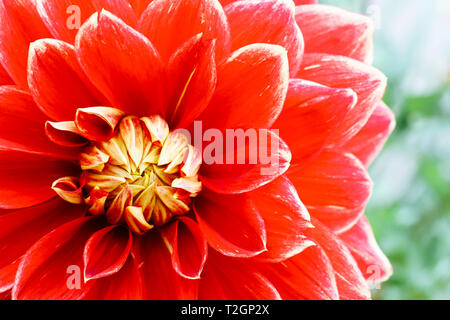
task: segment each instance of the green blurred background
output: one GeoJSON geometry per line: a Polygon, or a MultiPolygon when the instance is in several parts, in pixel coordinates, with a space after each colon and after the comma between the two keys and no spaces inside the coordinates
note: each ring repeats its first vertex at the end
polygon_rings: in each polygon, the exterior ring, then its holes
{"type": "Polygon", "coordinates": [[[384,72],[390,79],[384,101],[396,112],[397,128],[379,157],[369,170],[376,186],[367,213],[381,247],[393,264],[394,274],[391,279],[374,292],[374,298],[382,299],[450,299],[450,0],[319,0],[319,2],[330,4],[371,16],[376,26],[375,43],[375,66],[384,72]]]}

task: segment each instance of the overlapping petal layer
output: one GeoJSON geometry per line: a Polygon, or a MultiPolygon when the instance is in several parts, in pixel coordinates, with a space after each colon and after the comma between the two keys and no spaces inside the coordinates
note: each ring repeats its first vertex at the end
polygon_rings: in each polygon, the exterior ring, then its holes
{"type": "MultiPolygon", "coordinates": [[[[33,299],[369,299],[368,285],[388,279],[393,269],[379,248],[363,212],[372,188],[366,168],[379,152],[396,123],[392,112],[381,100],[387,83],[383,74],[370,65],[373,53],[372,28],[370,19],[310,0],[57,0],[0,0],[0,201],[0,298],[33,299]],[[127,206],[143,187],[132,183],[122,189],[127,201],[114,201],[101,189],[86,190],[84,177],[80,177],[81,151],[92,142],[107,144],[116,161],[139,176],[142,162],[157,156],[156,166],[168,160],[166,171],[155,171],[174,185],[166,187],[158,208],[183,201],[187,209],[154,228],[146,222],[142,208],[127,206]],[[178,154],[161,149],[170,130],[184,128],[195,134],[194,121],[201,121],[204,130],[210,130],[198,151],[178,154]],[[230,145],[216,140],[232,128],[245,142],[230,145]],[[118,211],[113,224],[101,214],[107,205],[118,211]],[[137,131],[139,119],[125,116],[152,117],[137,131]],[[149,227],[137,235],[127,224],[149,227]],[[175,185],[195,192],[171,194],[175,185]],[[117,134],[122,135],[125,146],[110,141],[117,134]],[[199,182],[188,178],[200,165],[199,182]],[[256,144],[249,139],[256,131],[256,144]],[[172,174],[182,167],[179,178],[172,174]],[[151,152],[151,139],[156,147],[151,152]]],[[[125,175],[123,168],[110,168],[99,149],[89,164],[97,171],[125,175]]],[[[146,204],[157,202],[147,193],[146,204]]]]}

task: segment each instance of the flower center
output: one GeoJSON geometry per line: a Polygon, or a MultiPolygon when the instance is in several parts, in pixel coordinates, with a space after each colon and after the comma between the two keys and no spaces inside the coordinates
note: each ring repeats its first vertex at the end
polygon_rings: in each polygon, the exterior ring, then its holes
{"type": "Polygon", "coordinates": [[[201,154],[191,145],[183,134],[169,131],[168,125],[161,117],[157,116],[139,118],[130,116],[121,119],[115,136],[106,142],[91,142],[81,154],[80,161],[82,172],[79,182],[83,190],[83,201],[88,205],[90,213],[95,215],[106,214],[108,222],[112,224],[126,223],[135,234],[142,234],[156,226],[164,225],[177,215],[186,215],[190,210],[191,198],[196,196],[201,190],[202,186],[197,174],[201,163],[201,154]]]}

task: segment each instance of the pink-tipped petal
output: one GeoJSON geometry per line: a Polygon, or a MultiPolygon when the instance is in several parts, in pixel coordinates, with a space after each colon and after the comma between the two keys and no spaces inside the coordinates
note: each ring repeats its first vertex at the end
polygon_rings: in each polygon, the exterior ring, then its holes
{"type": "Polygon", "coordinates": [[[289,62],[289,67],[290,75],[293,76],[299,71],[304,48],[304,43],[302,33],[296,23],[294,14],[295,8],[291,0],[248,0],[244,1],[237,1],[226,7],[225,12],[228,18],[232,35],[232,49],[236,50],[246,45],[254,43],[266,43],[279,45],[284,47],[287,51],[289,62]]]}
{"type": "Polygon", "coordinates": [[[339,298],[343,300],[363,300],[370,299],[371,295],[369,287],[349,249],[345,245],[332,231],[315,219],[313,217],[312,222],[315,228],[309,229],[308,234],[315,241],[320,245],[327,255],[334,270],[338,292],[339,292],[339,298]]]}
{"type": "Polygon", "coordinates": [[[342,149],[353,154],[367,167],[370,165],[382,149],[386,141],[394,129],[396,124],[395,120],[395,116],[391,109],[382,102],[377,107],[363,128],[351,139],[342,147],[342,149]]]}
{"type": "Polygon", "coordinates": [[[296,8],[295,18],[302,32],[305,39],[305,52],[310,53],[325,53],[346,56],[366,63],[371,64],[373,59],[373,39],[374,27],[371,18],[366,16],[341,9],[335,6],[323,5],[316,5],[312,6],[300,6],[296,8]]]}
{"type": "Polygon", "coordinates": [[[343,144],[356,134],[365,124],[376,107],[383,97],[387,83],[387,79],[379,70],[355,60],[342,56],[337,56],[325,54],[305,54],[301,69],[297,76],[299,78],[312,81],[334,88],[352,89],[357,94],[358,100],[356,104],[347,114],[336,132],[330,139],[329,144],[332,146],[339,146],[343,144]]]}
{"type": "Polygon", "coordinates": [[[354,106],[357,100],[356,94],[350,89],[336,89],[324,86],[311,82],[299,79],[291,79],[284,108],[278,120],[273,124],[272,128],[278,129],[282,138],[289,146],[293,156],[292,163],[299,166],[303,166],[313,161],[326,146],[330,139],[344,120],[346,115],[354,106]]]}
{"type": "Polygon", "coordinates": [[[154,0],[147,8],[141,16],[138,26],[138,30],[148,37],[152,42],[160,53],[162,58],[167,61],[172,54],[188,40],[197,34],[202,33],[205,39],[216,39],[216,53],[217,61],[221,60],[229,54],[230,48],[230,32],[226,16],[220,3],[216,0],[154,0]]]}
{"type": "Polygon", "coordinates": [[[369,222],[364,215],[351,229],[339,235],[340,238],[350,250],[362,273],[369,284],[378,284],[388,279],[392,275],[393,271],[392,266],[387,258],[378,246],[369,222]]]}

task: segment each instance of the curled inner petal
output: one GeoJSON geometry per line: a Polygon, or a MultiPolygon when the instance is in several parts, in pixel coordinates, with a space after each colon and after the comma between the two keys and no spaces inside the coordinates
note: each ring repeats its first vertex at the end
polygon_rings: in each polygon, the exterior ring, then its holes
{"type": "Polygon", "coordinates": [[[82,150],[79,160],[82,173],[80,178],[61,178],[55,182],[54,189],[64,200],[74,203],[87,203],[90,213],[94,215],[105,214],[109,223],[114,224],[120,223],[127,224],[134,233],[140,235],[150,230],[155,226],[164,225],[175,216],[186,215],[190,210],[191,199],[201,191],[202,185],[198,178],[198,173],[201,163],[201,153],[189,144],[187,138],[179,132],[171,132],[166,122],[160,116],[153,116],[140,118],[132,116],[124,117],[121,111],[110,108],[98,107],[78,110],[76,124],[92,135],[102,136],[95,126],[96,120],[109,127],[114,136],[108,140],[92,142],[82,150]]]}

